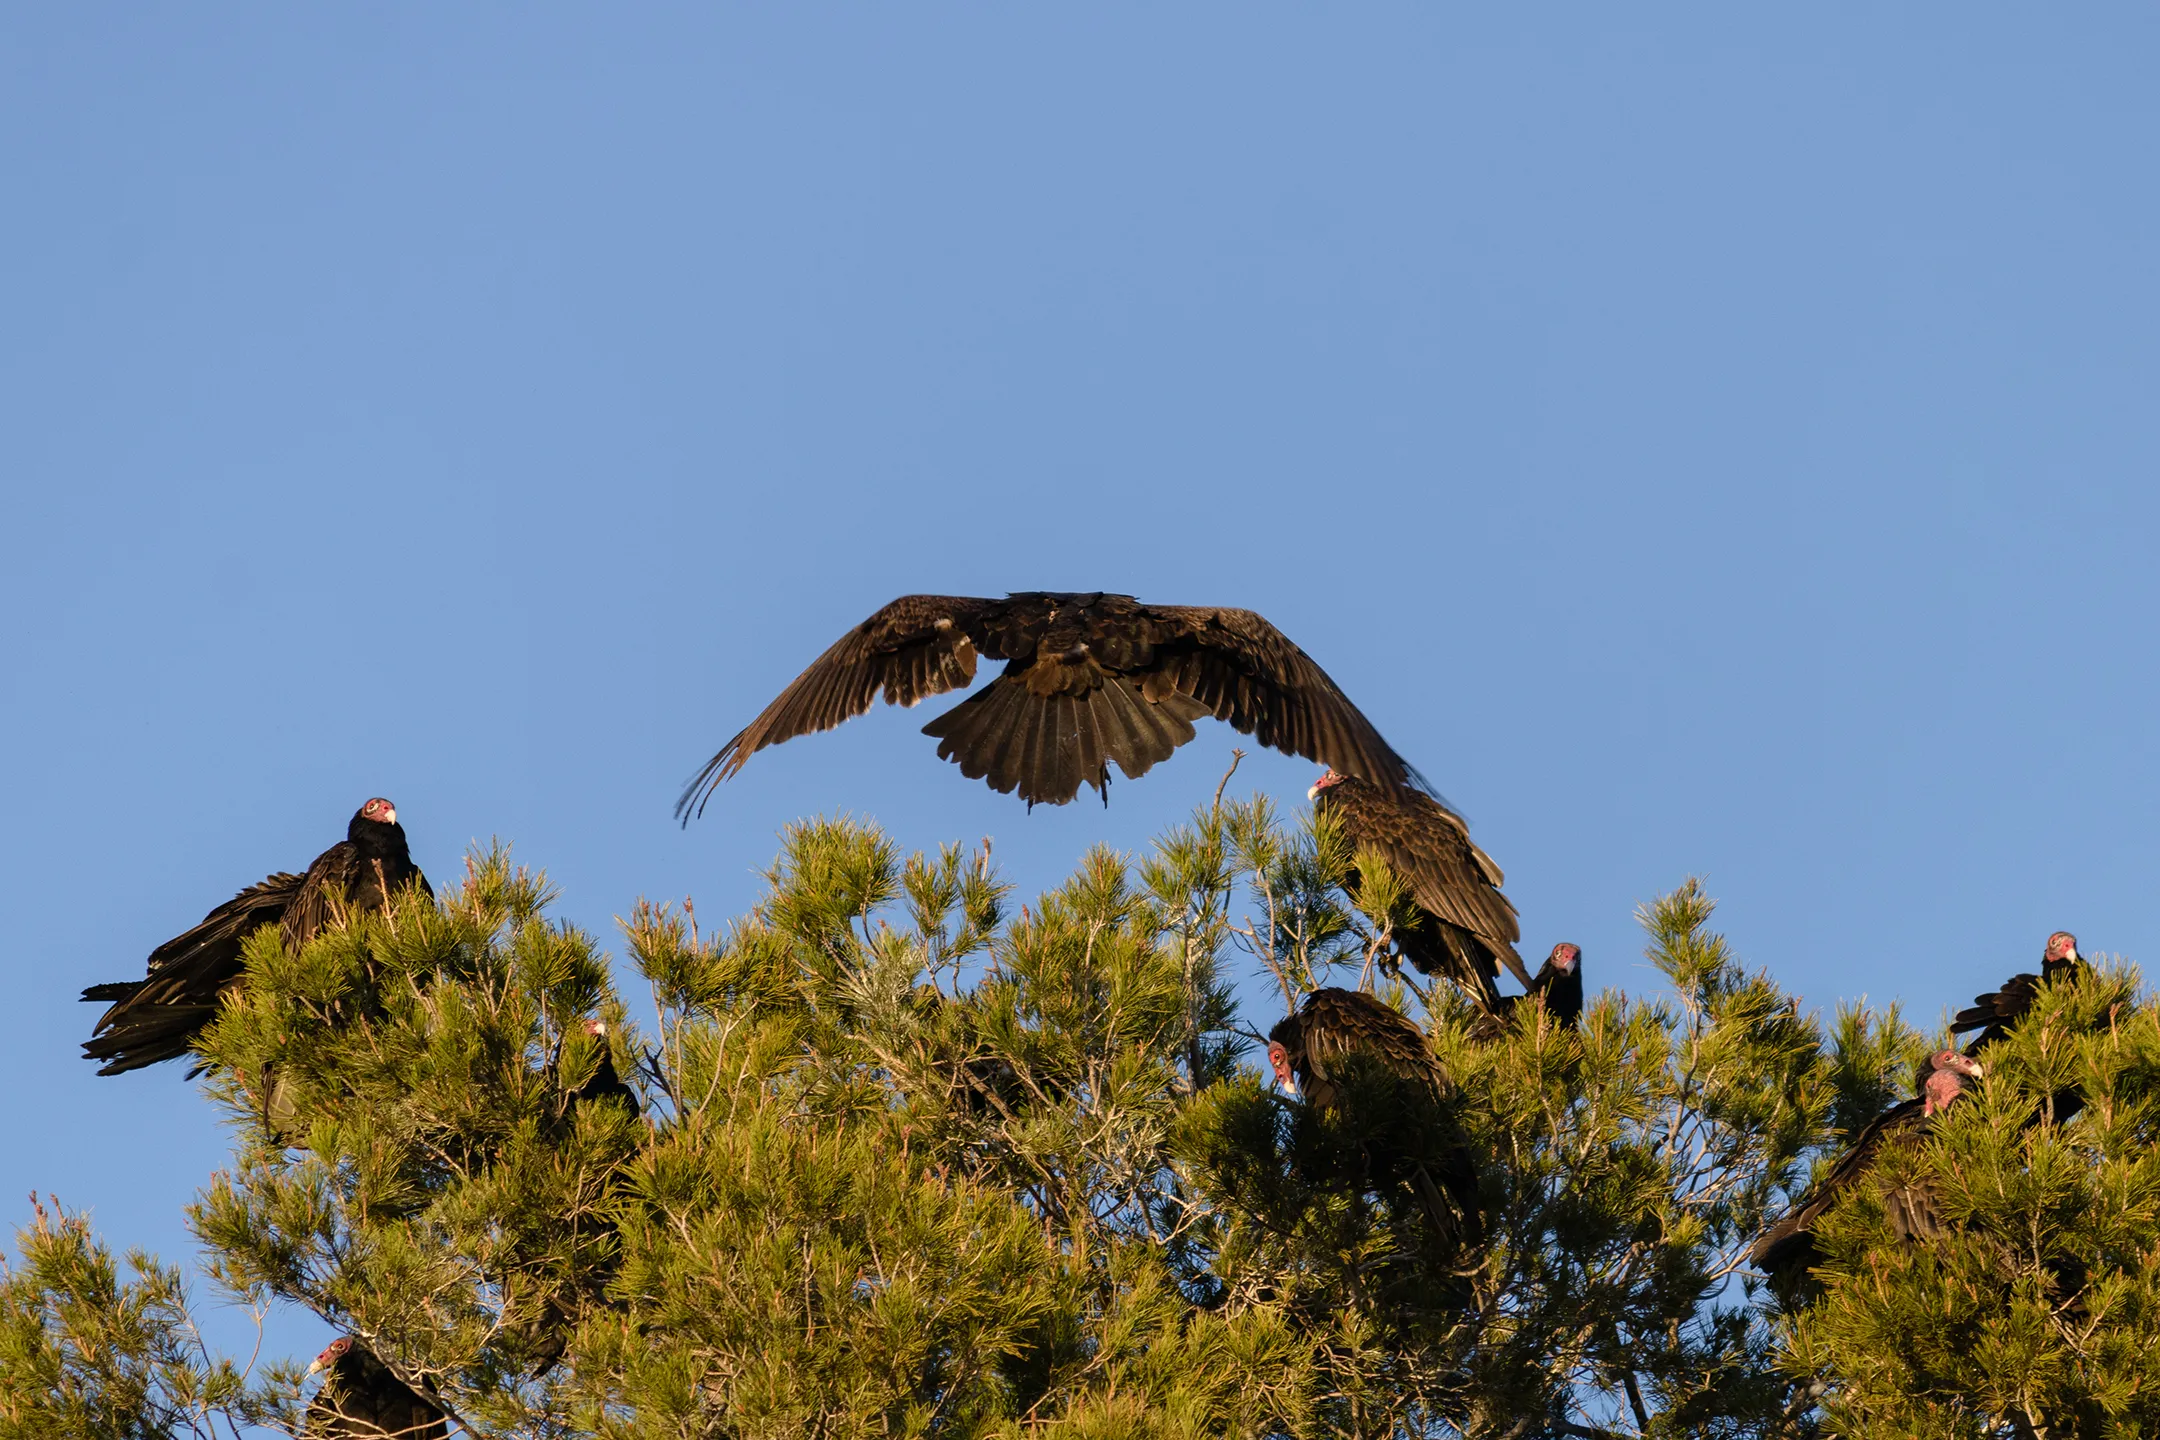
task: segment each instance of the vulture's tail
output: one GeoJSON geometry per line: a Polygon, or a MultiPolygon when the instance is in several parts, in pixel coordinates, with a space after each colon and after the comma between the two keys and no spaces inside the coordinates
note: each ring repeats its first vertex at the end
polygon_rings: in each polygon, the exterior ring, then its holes
{"type": "Polygon", "coordinates": [[[1061,804],[1072,800],[1084,783],[1107,795],[1109,761],[1115,760],[1126,778],[1137,778],[1194,735],[1192,720],[1207,712],[1195,701],[1174,692],[1158,704],[1145,699],[1136,683],[1112,674],[1091,691],[1038,696],[1021,679],[1010,672],[923,727],[923,732],[940,740],[938,756],[957,762],[968,778],[985,780],[1001,794],[1016,791],[1027,803],[1061,804]]]}

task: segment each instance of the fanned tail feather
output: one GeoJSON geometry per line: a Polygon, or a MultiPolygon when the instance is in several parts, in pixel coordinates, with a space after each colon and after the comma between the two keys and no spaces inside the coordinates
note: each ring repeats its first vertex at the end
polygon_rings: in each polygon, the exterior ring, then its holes
{"type": "Polygon", "coordinates": [[[1082,783],[1106,792],[1109,781],[1108,762],[1115,761],[1126,778],[1137,778],[1194,736],[1193,721],[1207,711],[1186,696],[1173,695],[1160,702],[1148,702],[1134,682],[1114,675],[1087,693],[1034,696],[1023,682],[1008,674],[923,727],[924,733],[940,740],[939,757],[957,762],[968,779],[983,779],[1002,794],[1017,791],[1028,804],[1064,804],[1074,799],[1082,783]]]}

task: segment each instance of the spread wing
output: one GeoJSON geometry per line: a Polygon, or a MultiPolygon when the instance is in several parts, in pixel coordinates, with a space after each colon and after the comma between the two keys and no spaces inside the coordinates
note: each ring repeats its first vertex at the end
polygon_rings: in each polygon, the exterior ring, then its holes
{"type": "Polygon", "coordinates": [[[112,1002],[83,1046],[86,1058],[103,1062],[99,1074],[118,1074],[183,1054],[193,1036],[215,1016],[220,992],[244,972],[242,952],[247,936],[264,925],[279,923],[303,885],[303,876],[277,872],[212,910],[198,925],[157,947],[149,956],[146,979],[94,985],[83,992],[84,1000],[112,1002]]]}
{"type": "Polygon", "coordinates": [[[1409,886],[1418,905],[1435,918],[1477,936],[1528,988],[1532,982],[1512,946],[1521,937],[1517,912],[1499,888],[1505,878],[1499,868],[1469,838],[1463,821],[1429,796],[1415,792],[1390,792],[1356,778],[1344,778],[1320,791],[1316,801],[1338,816],[1353,845],[1374,848],[1409,886]]]}
{"type": "Polygon", "coordinates": [[[887,704],[913,705],[924,698],[971,684],[984,627],[1008,602],[968,597],[909,595],[888,604],[841,638],[796,678],[750,724],[729,740],[687,785],[675,810],[684,823],[700,812],[718,784],[736,774],[756,751],[795,737],[830,729],[868,710],[881,691],[887,704]]]}
{"type": "Polygon", "coordinates": [[[1253,611],[1223,608],[1144,606],[1139,611],[1159,626],[1155,663],[1144,693],[1154,701],[1171,689],[1200,701],[1214,716],[1269,747],[1310,759],[1392,790],[1430,789],[1420,774],[1396,753],[1321,667],[1271,623],[1253,611]]]}

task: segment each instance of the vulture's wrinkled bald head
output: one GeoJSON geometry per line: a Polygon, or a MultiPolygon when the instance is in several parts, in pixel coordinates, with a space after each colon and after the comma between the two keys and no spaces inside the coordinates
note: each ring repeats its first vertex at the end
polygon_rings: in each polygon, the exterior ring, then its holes
{"type": "Polygon", "coordinates": [[[2078,959],[2076,936],[2066,931],[2058,931],[2050,934],[2044,954],[2044,962],[2055,962],[2074,961],[2078,959]]]}
{"type": "Polygon", "coordinates": [[[385,798],[377,797],[369,800],[362,806],[359,814],[360,818],[382,824],[395,824],[397,819],[396,810],[392,802],[385,798]]]}
{"type": "Polygon", "coordinates": [[[1938,1052],[1930,1058],[1923,1087],[1923,1114],[1930,1116],[1942,1110],[1959,1098],[1970,1083],[1979,1081],[1986,1074],[1980,1062],[1953,1049],[1938,1052]]]}
{"type": "Polygon", "coordinates": [[[1549,960],[1555,967],[1564,973],[1572,973],[1578,965],[1581,953],[1579,946],[1565,941],[1555,945],[1550,953],[1549,960]]]}
{"type": "Polygon", "coordinates": [[[317,1356],[308,1369],[307,1374],[312,1375],[333,1366],[351,1350],[354,1342],[349,1336],[341,1336],[332,1342],[317,1356]]]}

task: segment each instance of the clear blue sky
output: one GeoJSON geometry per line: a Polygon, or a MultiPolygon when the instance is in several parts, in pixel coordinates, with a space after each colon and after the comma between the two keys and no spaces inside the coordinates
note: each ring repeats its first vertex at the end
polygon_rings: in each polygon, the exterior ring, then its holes
{"type": "MultiPolygon", "coordinates": [[[[739,910],[788,819],[848,808],[918,844],[993,834],[1009,874],[1033,887],[1098,839],[1131,848],[1208,796],[1235,737],[1219,726],[1110,803],[1028,813],[936,759],[917,713],[886,712],[761,755],[686,834],[668,814],[680,782],[811,657],[874,607],[907,590],[1103,589],[1260,609],[1306,646],[1472,821],[1509,876],[1531,951],[1579,940],[1593,985],[1647,986],[1632,907],[1699,871],[1741,951],[1815,1003],[1898,997],[1924,1022],[2034,959],[2049,928],[2140,958],[2155,948],[2155,466],[2160,457],[2159,19],[2149,7],[1564,7],[1220,6],[26,7],[0,15],[0,645],[9,822],[0,833],[15,1039],[1,1050],[0,1220],[32,1186],[88,1207],[113,1241],[189,1253],[178,1210],[226,1153],[222,1131],[176,1067],[100,1080],[75,1055],[96,1011],[74,999],[269,870],[304,865],[373,793],[395,799],[424,866],[450,879],[468,842],[500,834],[562,884],[562,911],[604,936],[640,894],[739,910]]],[[[1295,802],[1316,769],[1271,755],[1240,776],[1295,802]]]]}

